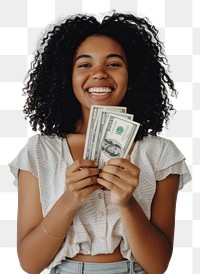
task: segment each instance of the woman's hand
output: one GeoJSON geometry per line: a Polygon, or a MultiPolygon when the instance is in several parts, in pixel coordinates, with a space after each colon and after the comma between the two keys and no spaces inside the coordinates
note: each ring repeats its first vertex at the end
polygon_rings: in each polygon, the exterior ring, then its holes
{"type": "Polygon", "coordinates": [[[135,190],[138,185],[139,181],[139,175],[140,171],[139,168],[134,165],[127,159],[124,159],[119,158],[115,159],[112,159],[107,162],[102,168],[102,172],[99,174],[99,178],[97,180],[98,183],[106,188],[106,189],[111,190],[111,202],[116,205],[123,206],[127,205],[131,198],[132,198],[134,190],[135,190]]]}
{"type": "Polygon", "coordinates": [[[99,173],[98,164],[91,160],[86,160],[82,159],[80,160],[76,160],[71,166],[67,168],[66,178],[66,182],[67,186],[66,191],[67,199],[70,199],[70,202],[72,206],[78,207],[82,206],[89,195],[95,191],[102,188],[103,187],[96,183],[99,173]]]}

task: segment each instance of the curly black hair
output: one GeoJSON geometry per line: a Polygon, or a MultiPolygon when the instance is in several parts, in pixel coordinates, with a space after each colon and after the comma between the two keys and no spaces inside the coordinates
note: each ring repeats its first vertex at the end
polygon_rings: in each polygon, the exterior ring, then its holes
{"type": "Polygon", "coordinates": [[[141,124],[141,125],[135,140],[140,140],[149,134],[155,135],[162,131],[164,121],[167,123],[169,119],[170,113],[174,109],[169,100],[169,91],[171,96],[176,96],[177,92],[174,86],[174,81],[169,77],[167,59],[163,51],[163,44],[159,41],[157,29],[151,24],[147,18],[141,18],[137,17],[132,14],[115,13],[105,16],[101,22],[93,16],[79,14],[68,18],[61,23],[52,27],[41,41],[40,45],[35,54],[34,60],[28,73],[23,91],[27,98],[24,108],[24,112],[29,119],[33,130],[38,130],[43,134],[51,136],[57,135],[63,139],[67,133],[74,133],[76,130],[76,124],[81,115],[81,107],[74,94],[72,86],[72,71],[74,54],[81,43],[89,36],[96,34],[109,36],[114,39],[121,45],[125,52],[127,59],[129,76],[128,89],[126,94],[120,105],[127,106],[128,112],[134,114],[134,120],[141,124]]]}

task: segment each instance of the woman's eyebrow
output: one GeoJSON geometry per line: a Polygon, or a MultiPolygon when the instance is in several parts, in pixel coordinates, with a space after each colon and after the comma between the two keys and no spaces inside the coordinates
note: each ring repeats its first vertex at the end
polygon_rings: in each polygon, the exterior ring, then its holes
{"type": "Polygon", "coordinates": [[[75,62],[76,61],[82,58],[91,58],[93,57],[87,54],[81,54],[83,55],[79,55],[79,56],[75,58],[75,62]]]}
{"type": "MultiPolygon", "coordinates": [[[[119,54],[113,53],[110,54],[105,57],[107,58],[111,58],[116,57],[114,58],[119,58],[124,61],[125,61],[123,57],[119,54]]],[[[83,54],[81,55],[80,55],[75,58],[75,62],[76,61],[82,58],[92,58],[92,56],[88,54],[83,54]]]]}
{"type": "Polygon", "coordinates": [[[111,54],[110,54],[106,57],[109,58],[113,58],[114,57],[119,58],[124,61],[125,61],[124,58],[119,54],[113,53],[111,54]]]}

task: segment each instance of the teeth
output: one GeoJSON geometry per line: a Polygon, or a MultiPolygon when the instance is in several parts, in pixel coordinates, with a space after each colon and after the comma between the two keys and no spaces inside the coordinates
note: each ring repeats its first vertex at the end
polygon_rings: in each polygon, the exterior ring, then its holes
{"type": "Polygon", "coordinates": [[[88,92],[91,93],[108,93],[112,92],[112,89],[109,87],[92,87],[88,89],[88,92]]]}

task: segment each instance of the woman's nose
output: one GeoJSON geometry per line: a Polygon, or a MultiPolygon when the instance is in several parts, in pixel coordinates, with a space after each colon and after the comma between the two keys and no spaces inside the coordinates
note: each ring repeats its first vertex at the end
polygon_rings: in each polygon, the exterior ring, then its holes
{"type": "Polygon", "coordinates": [[[108,74],[105,67],[101,66],[94,68],[94,70],[92,72],[92,78],[95,79],[104,79],[108,78],[108,74]]]}

